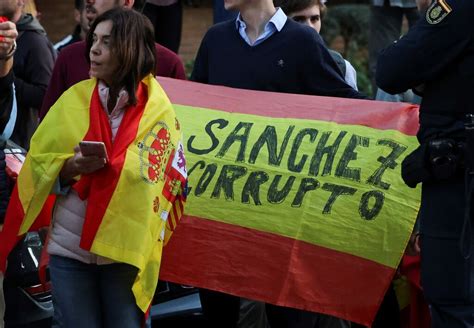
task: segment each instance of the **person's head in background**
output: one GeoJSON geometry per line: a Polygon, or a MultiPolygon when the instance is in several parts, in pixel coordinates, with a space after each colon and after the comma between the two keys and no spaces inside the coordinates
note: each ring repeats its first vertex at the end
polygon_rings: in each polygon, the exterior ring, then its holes
{"type": "Polygon", "coordinates": [[[307,25],[311,27],[319,33],[321,29],[321,22],[326,12],[325,0],[275,0],[275,6],[281,7],[287,16],[300,23],[307,25]]]}
{"type": "Polygon", "coordinates": [[[155,52],[154,31],[151,22],[143,15],[133,10],[124,8],[115,8],[97,17],[90,28],[86,41],[90,64],[90,76],[106,83],[112,91],[117,91],[123,88],[127,91],[129,98],[129,104],[137,104],[136,93],[138,85],[143,78],[154,72],[155,64],[155,52]]]}
{"type": "Polygon", "coordinates": [[[86,36],[89,29],[89,22],[86,16],[85,1],[86,0],[75,0],[74,3],[75,7],[74,12],[74,18],[76,22],[80,27],[81,29],[81,33],[80,35],[82,40],[84,40],[86,36]]]}
{"type": "Polygon", "coordinates": [[[34,0],[25,0],[25,5],[23,11],[26,14],[30,14],[34,17],[36,17],[39,19],[40,14],[37,10],[36,5],[34,0]]]}
{"type": "Polygon", "coordinates": [[[122,7],[129,8],[133,8],[135,0],[86,0],[86,18],[87,16],[89,26],[91,26],[95,19],[100,15],[109,10],[116,8],[122,7]]]}
{"type": "Polygon", "coordinates": [[[4,16],[8,18],[9,20],[13,22],[17,22],[20,18],[22,15],[23,9],[25,5],[25,1],[23,0],[0,0],[0,16],[4,16]]]}

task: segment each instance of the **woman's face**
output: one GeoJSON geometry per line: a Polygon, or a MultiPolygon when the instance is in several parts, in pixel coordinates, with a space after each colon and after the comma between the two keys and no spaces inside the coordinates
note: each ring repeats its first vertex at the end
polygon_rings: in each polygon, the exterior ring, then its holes
{"type": "Polygon", "coordinates": [[[108,20],[102,22],[97,25],[93,33],[93,40],[89,55],[90,57],[90,76],[102,80],[110,86],[114,81],[114,77],[119,67],[116,57],[112,54],[111,41],[111,33],[113,25],[112,21],[108,20]]]}

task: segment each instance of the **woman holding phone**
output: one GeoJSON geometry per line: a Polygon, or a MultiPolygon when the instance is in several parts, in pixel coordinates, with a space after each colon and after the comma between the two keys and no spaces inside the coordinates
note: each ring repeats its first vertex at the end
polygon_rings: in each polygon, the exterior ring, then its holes
{"type": "Polygon", "coordinates": [[[57,194],[49,245],[52,291],[62,327],[140,327],[156,288],[163,244],[167,241],[176,222],[169,224],[168,215],[176,201],[184,201],[184,188],[186,177],[179,125],[170,102],[152,74],[155,66],[155,49],[152,24],[143,15],[128,9],[113,9],[99,16],[91,26],[87,39],[87,45],[91,79],[80,82],[67,90],[50,110],[32,139],[30,151],[19,177],[15,205],[25,212],[21,220],[20,233],[30,226],[51,191],[57,194]],[[169,185],[181,187],[169,192],[169,185]]]}

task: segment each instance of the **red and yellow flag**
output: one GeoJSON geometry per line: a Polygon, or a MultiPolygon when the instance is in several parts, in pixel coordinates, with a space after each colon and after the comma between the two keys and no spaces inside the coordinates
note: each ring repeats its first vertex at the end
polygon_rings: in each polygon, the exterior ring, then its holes
{"type": "Polygon", "coordinates": [[[161,82],[173,104],[184,130],[189,179],[186,213],[164,253],[161,277],[174,282],[212,289],[256,300],[328,314],[369,325],[372,321],[403,254],[419,208],[420,190],[406,187],[400,177],[400,164],[404,157],[417,147],[418,107],[405,104],[249,91],[177,81],[163,78],[161,82]]]}
{"type": "MultiPolygon", "coordinates": [[[[153,297],[158,278],[163,242],[167,242],[172,230],[167,222],[172,217],[172,228],[176,226],[179,215],[170,216],[177,198],[183,203],[182,191],[186,183],[186,171],[180,130],[171,103],[152,75],[143,80],[138,92],[138,105],[127,108],[113,144],[104,136],[108,126],[103,124],[103,112],[97,93],[97,81],[93,79],[80,82],[65,92],[49,112],[31,140],[31,147],[17,181],[17,188],[12,197],[6,219],[9,227],[17,227],[2,230],[2,235],[24,234],[35,221],[51,191],[65,161],[72,156],[74,148],[81,140],[104,141],[107,147],[109,162],[104,168],[91,175],[81,176],[76,186],[89,200],[81,240],[81,247],[94,253],[122,263],[127,263],[138,268],[139,272],[132,289],[138,305],[145,313],[153,297]]],[[[9,245],[2,245],[2,256],[8,253],[9,245]]]]}

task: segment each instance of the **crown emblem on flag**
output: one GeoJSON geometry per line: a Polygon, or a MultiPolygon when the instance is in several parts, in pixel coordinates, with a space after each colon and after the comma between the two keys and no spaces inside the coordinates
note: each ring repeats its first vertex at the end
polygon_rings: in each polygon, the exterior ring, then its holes
{"type": "Polygon", "coordinates": [[[156,183],[159,181],[163,181],[168,160],[173,153],[174,147],[170,140],[170,135],[168,127],[164,122],[158,122],[145,136],[143,140],[138,144],[140,157],[140,174],[146,182],[151,184],[156,183]]]}

